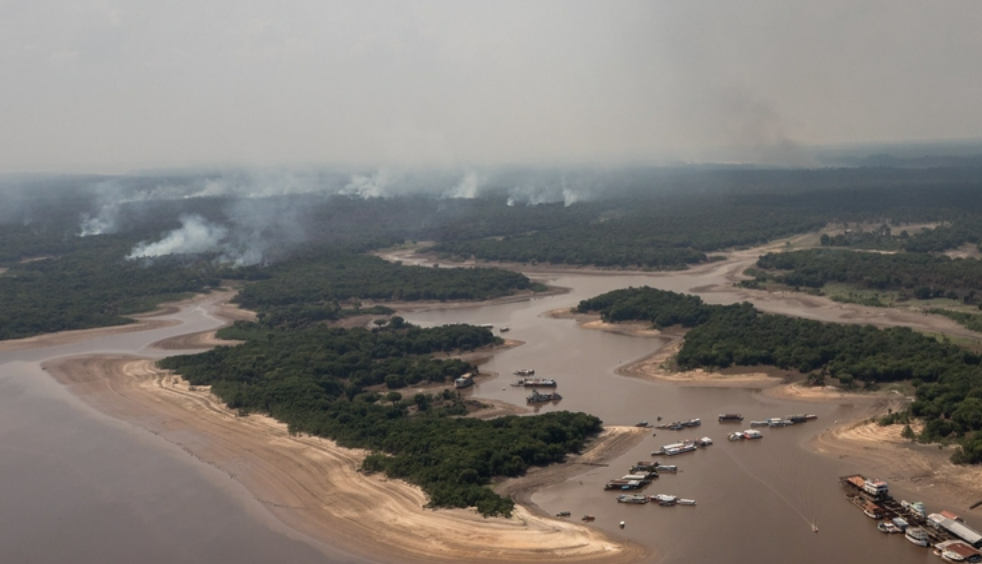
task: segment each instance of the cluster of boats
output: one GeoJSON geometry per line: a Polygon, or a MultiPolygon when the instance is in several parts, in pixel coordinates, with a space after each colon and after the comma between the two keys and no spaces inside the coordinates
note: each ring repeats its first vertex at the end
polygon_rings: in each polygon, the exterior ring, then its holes
{"type": "Polygon", "coordinates": [[[934,553],[945,560],[953,562],[982,562],[982,534],[971,528],[958,516],[946,511],[929,515],[922,502],[897,502],[890,496],[887,483],[883,480],[866,478],[860,475],[840,477],[841,483],[854,492],[847,495],[848,499],[863,511],[866,516],[877,521],[877,529],[884,534],[902,534],[911,543],[924,547],[934,546],[934,553]]]}
{"type": "Polygon", "coordinates": [[[539,392],[536,388],[554,388],[558,386],[558,382],[554,379],[548,378],[531,378],[535,373],[535,369],[523,368],[515,371],[514,374],[523,377],[511,386],[518,387],[532,388],[532,393],[526,399],[529,404],[540,403],[544,403],[561,400],[562,396],[556,392],[544,393],[539,392]]]}
{"type": "Polygon", "coordinates": [[[672,495],[660,494],[648,496],[637,494],[623,494],[617,497],[617,501],[620,503],[645,504],[651,502],[656,503],[661,506],[670,506],[681,505],[696,506],[696,500],[682,498],[672,495]]]}

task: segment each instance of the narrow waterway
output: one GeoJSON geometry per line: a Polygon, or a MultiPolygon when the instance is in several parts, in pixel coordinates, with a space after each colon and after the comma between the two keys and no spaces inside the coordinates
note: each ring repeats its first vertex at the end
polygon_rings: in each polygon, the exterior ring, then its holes
{"type": "Polygon", "coordinates": [[[793,558],[796,562],[933,562],[930,552],[906,542],[901,536],[878,534],[873,523],[846,500],[836,477],[861,470],[846,460],[837,460],[810,453],[805,444],[813,435],[839,421],[855,417],[855,408],[847,403],[809,404],[771,399],[754,390],[735,388],[685,387],[667,383],[645,381],[614,374],[618,367],[659,349],[661,340],[580,329],[574,320],[545,318],[544,313],[617,288],[646,285],[686,291],[695,280],[684,277],[558,275],[550,283],[571,289],[571,293],[524,302],[460,309],[417,312],[406,316],[411,322],[426,325],[466,322],[510,327],[508,338],[524,341],[525,345],[496,354],[482,369],[500,376],[480,380],[472,395],[524,405],[527,390],[510,386],[517,368],[534,368],[537,376],[558,379],[562,401],[539,406],[538,411],[565,409],[592,413],[609,424],[626,425],[662,417],[664,422],[701,417],[703,425],[691,431],[654,430],[639,446],[616,460],[533,495],[533,501],[548,513],[571,512],[573,520],[587,514],[596,516],[593,526],[660,548],[663,563],[724,561],[778,564],[793,558]],[[602,491],[605,481],[625,475],[635,461],[652,460],[651,451],[666,443],[704,436],[714,439],[715,445],[697,452],[673,457],[668,462],[679,466],[679,474],[665,474],[645,489],[646,494],[664,493],[697,500],[697,507],[618,504],[615,493],[602,491]],[[817,421],[780,429],[764,429],[763,441],[727,442],[726,433],[745,428],[750,420],[808,411],[819,416],[817,421]],[[744,425],[718,424],[716,415],[728,412],[743,413],[744,425]]]}

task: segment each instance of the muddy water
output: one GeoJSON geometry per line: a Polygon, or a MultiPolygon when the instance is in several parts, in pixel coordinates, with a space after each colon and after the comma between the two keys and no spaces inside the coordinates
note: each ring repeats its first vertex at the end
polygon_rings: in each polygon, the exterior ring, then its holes
{"type": "Polygon", "coordinates": [[[322,546],[315,546],[280,525],[247,492],[225,474],[188,456],[183,450],[131,425],[100,415],[47,376],[39,366],[42,360],[70,355],[109,352],[159,356],[160,352],[144,349],[149,343],[178,334],[215,328],[219,323],[199,308],[176,316],[185,324],[148,332],[122,334],[70,345],[30,351],[0,352],[0,525],[0,563],[183,563],[354,562],[352,558],[322,546]]]}
{"type": "Polygon", "coordinates": [[[878,533],[871,521],[845,500],[836,477],[863,470],[843,461],[812,454],[804,446],[810,437],[837,421],[855,416],[851,404],[809,404],[774,400],[748,389],[683,387],[615,375],[616,367],[654,352],[662,345],[658,339],[633,337],[577,328],[575,321],[546,318],[543,313],[613,289],[646,284],[684,292],[707,277],[585,276],[559,276],[550,283],[574,289],[571,293],[520,303],[466,309],[419,312],[405,316],[412,322],[427,325],[463,322],[510,327],[509,337],[527,344],[498,354],[481,368],[501,375],[479,381],[472,393],[476,396],[523,404],[527,391],[510,386],[517,368],[534,368],[537,376],[557,378],[563,400],[540,406],[539,411],[566,409],[593,413],[609,424],[630,425],[642,420],[702,418],[703,426],[691,432],[656,431],[630,452],[611,463],[534,494],[533,501],[548,513],[571,511],[574,519],[587,513],[596,516],[593,526],[660,548],[660,560],[667,563],[710,562],[751,562],[762,564],[794,562],[928,562],[936,558],[898,536],[878,533]],[[651,460],[651,451],[664,444],[708,435],[716,444],[698,452],[672,457],[669,462],[680,467],[678,475],[665,474],[646,489],[645,494],[665,493],[698,500],[696,508],[617,504],[614,493],[601,490],[608,479],[621,477],[635,461],[651,460]],[[716,414],[737,411],[750,420],[807,411],[819,415],[818,421],[782,429],[764,429],[762,441],[728,443],[726,433],[747,427],[716,423],[716,414]],[[616,525],[621,521],[627,522],[623,531],[616,525]]]}

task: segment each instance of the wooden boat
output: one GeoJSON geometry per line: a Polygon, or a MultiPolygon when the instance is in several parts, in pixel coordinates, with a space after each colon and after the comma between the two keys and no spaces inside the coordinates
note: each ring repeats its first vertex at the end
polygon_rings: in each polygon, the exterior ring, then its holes
{"type": "Polygon", "coordinates": [[[532,394],[527,397],[527,403],[542,403],[554,401],[558,401],[562,399],[561,395],[557,393],[549,393],[543,394],[533,389],[532,394]]]}

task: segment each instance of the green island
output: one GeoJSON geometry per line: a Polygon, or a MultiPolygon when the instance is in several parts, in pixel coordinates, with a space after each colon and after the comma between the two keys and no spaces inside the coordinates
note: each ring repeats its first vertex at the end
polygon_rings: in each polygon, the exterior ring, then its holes
{"type": "Polygon", "coordinates": [[[429,494],[432,507],[475,507],[484,515],[510,515],[514,503],[486,487],[494,477],[522,475],[530,466],[561,462],[567,454],[580,451],[587,439],[601,430],[601,420],[583,413],[553,412],[532,417],[505,416],[488,421],[464,417],[468,409],[449,387],[435,394],[419,393],[408,399],[396,390],[423,382],[441,384],[477,369],[464,360],[431,358],[431,353],[470,351],[496,342],[489,330],[463,325],[423,329],[407,325],[397,315],[385,326],[373,330],[329,328],[321,324],[290,331],[266,329],[254,323],[240,322],[219,332],[220,337],[247,340],[243,345],[217,348],[203,354],[171,357],[158,361],[161,367],[178,372],[193,385],[206,385],[233,410],[268,414],[288,424],[292,433],[306,433],[333,439],[343,446],[373,450],[361,467],[367,472],[381,471],[419,485],[429,494]]]}
{"type": "Polygon", "coordinates": [[[801,373],[813,384],[823,384],[831,377],[847,389],[874,388],[883,383],[909,381],[916,391],[916,399],[905,412],[890,414],[884,423],[909,422],[911,418],[920,418],[925,424],[917,439],[923,442],[957,442],[960,446],[951,459],[957,463],[979,463],[982,458],[982,357],[950,343],[900,327],[883,329],[867,326],[827,323],[759,312],[748,303],[724,306],[704,304],[699,297],[645,287],[620,290],[582,301],[577,307],[579,313],[599,313],[605,321],[650,321],[657,329],[679,324],[689,328],[675,360],[681,369],[708,368],[721,369],[733,366],[772,366],[801,373]]]}

